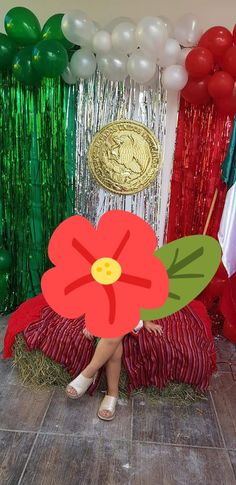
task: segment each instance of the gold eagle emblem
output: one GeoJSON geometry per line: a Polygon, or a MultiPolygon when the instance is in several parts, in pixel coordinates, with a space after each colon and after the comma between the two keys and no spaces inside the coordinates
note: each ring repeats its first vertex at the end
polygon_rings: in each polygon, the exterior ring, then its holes
{"type": "Polygon", "coordinates": [[[152,131],[143,124],[138,122],[127,120],[120,120],[108,124],[101,129],[95,136],[90,146],[88,154],[88,160],[90,169],[99,184],[107,190],[117,194],[127,195],[134,194],[143,190],[150,185],[157,175],[160,164],[160,155],[159,144],[152,131]]]}

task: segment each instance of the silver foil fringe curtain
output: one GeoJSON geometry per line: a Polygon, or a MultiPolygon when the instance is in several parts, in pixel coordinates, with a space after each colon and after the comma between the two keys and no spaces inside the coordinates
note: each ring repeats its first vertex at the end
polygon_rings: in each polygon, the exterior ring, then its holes
{"type": "Polygon", "coordinates": [[[166,108],[167,104],[166,93],[161,87],[160,70],[155,85],[143,87],[136,84],[129,79],[123,82],[111,82],[104,78],[98,71],[92,80],[80,81],[78,85],[77,103],[76,150],[75,195],[75,213],[80,214],[89,219],[95,225],[104,212],[114,209],[126,210],[138,215],[148,222],[158,236],[160,228],[160,212],[162,177],[163,157],[166,129],[166,108]],[[141,122],[153,131],[160,143],[161,157],[161,168],[156,179],[150,187],[141,192],[131,196],[115,195],[101,188],[91,174],[88,166],[87,155],[89,147],[95,133],[108,123],[120,119],[127,119],[141,122]]]}

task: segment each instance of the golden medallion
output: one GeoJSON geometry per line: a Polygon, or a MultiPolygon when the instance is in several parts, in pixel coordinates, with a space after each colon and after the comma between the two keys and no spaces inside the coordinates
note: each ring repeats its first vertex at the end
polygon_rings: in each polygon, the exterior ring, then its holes
{"type": "Polygon", "coordinates": [[[127,195],[134,194],[143,190],[149,186],[156,177],[160,164],[159,144],[152,131],[143,124],[138,122],[127,120],[120,120],[108,124],[101,129],[95,136],[90,146],[88,154],[89,167],[97,182],[108,191],[118,194],[127,195]]]}

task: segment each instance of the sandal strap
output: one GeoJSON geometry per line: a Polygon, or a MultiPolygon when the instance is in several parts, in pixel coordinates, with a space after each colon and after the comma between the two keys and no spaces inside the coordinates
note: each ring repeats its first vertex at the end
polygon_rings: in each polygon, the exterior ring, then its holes
{"type": "Polygon", "coordinates": [[[69,387],[70,386],[74,388],[76,392],[78,392],[82,390],[85,392],[90,386],[93,382],[94,380],[93,376],[92,378],[87,378],[81,374],[74,379],[74,380],[69,383],[69,387]]]}
{"type": "Polygon", "coordinates": [[[102,401],[99,410],[99,412],[104,411],[104,410],[109,411],[112,413],[116,412],[115,411],[116,406],[118,399],[118,398],[112,396],[106,395],[105,396],[102,401]]]}

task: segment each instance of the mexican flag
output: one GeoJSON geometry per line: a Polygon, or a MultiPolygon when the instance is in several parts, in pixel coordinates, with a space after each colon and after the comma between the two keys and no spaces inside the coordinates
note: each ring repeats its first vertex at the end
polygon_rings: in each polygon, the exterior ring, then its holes
{"type": "Polygon", "coordinates": [[[236,118],[235,118],[233,131],[227,154],[222,166],[222,177],[227,185],[228,189],[221,221],[218,237],[222,250],[222,261],[226,269],[229,278],[226,282],[220,306],[222,312],[225,317],[224,332],[225,337],[229,338],[231,341],[236,342],[236,118]]]}

